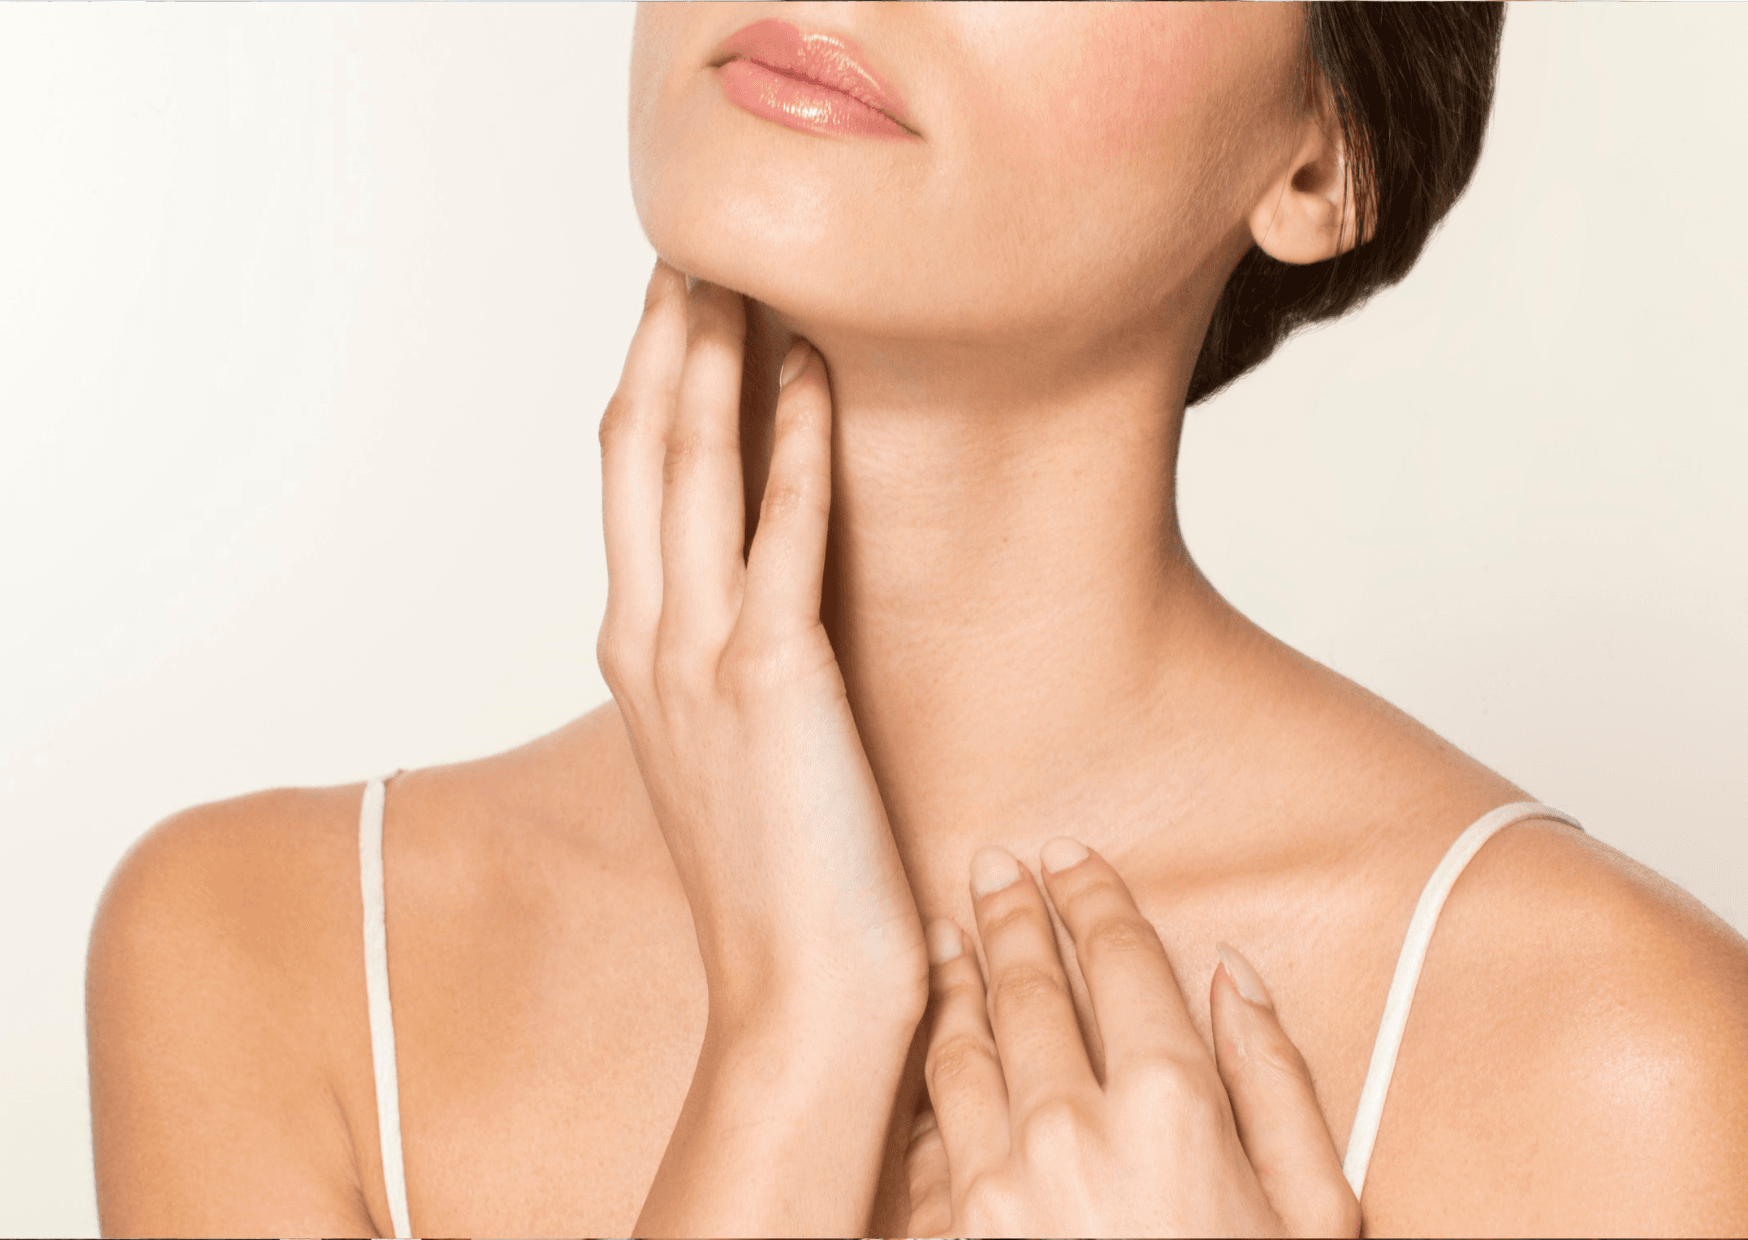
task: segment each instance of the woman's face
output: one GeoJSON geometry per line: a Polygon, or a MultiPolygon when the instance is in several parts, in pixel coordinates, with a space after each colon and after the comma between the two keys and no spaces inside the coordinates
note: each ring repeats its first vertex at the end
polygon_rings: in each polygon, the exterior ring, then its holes
{"type": "Polygon", "coordinates": [[[1251,218],[1294,156],[1306,121],[1302,11],[1298,5],[745,3],[640,5],[632,58],[631,173],[637,212],[656,250],[683,270],[756,297],[816,340],[846,330],[899,339],[932,338],[978,343],[1083,342],[1175,314],[1207,313],[1226,274],[1251,241],[1251,218]],[[871,101],[885,94],[884,111],[789,79],[819,73],[871,101]]]}

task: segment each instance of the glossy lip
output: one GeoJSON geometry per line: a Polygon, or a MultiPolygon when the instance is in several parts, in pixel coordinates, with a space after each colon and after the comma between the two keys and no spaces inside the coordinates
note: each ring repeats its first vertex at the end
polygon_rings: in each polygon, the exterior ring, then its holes
{"type": "Polygon", "coordinates": [[[921,137],[907,121],[895,93],[867,64],[859,48],[843,37],[821,32],[805,32],[785,20],[765,19],[740,29],[721,44],[710,62],[731,101],[757,115],[807,132],[861,136],[921,137]],[[720,72],[738,62],[751,62],[738,69],[720,72]]]}

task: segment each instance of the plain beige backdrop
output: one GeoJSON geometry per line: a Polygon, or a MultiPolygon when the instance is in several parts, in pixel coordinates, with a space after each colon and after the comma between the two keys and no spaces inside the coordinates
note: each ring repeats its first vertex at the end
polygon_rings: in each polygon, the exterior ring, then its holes
{"type": "MultiPolygon", "coordinates": [[[[604,700],[592,652],[604,595],[595,426],[630,335],[650,262],[626,189],[626,62],[632,11],[621,6],[0,6],[0,1117],[0,1234],[93,1232],[81,997],[84,942],[102,883],[129,842],[174,809],[271,785],[341,782],[512,747],[604,700]]],[[[1188,541],[1213,581],[1268,628],[1407,709],[1497,769],[1748,927],[1748,820],[1740,796],[1748,729],[1748,385],[1740,371],[1748,298],[1741,84],[1748,76],[1748,7],[1563,5],[1511,8],[1492,134],[1474,184],[1406,283],[1344,322],[1302,337],[1189,420],[1182,475],[1188,541]]]]}

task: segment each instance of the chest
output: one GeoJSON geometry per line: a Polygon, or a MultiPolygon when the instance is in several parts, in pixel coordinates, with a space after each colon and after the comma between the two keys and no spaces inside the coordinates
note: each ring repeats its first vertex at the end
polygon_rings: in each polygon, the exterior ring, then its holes
{"type": "MultiPolygon", "coordinates": [[[[629,1234],[685,1099],[706,1022],[705,983],[688,914],[677,893],[606,883],[581,900],[548,900],[447,914],[397,936],[391,962],[408,1195],[415,1227],[421,1233],[629,1234]]],[[[1284,1020],[1314,1071],[1333,1134],[1344,1141],[1369,1049],[1372,1014],[1381,1007],[1388,966],[1340,977],[1319,967],[1300,933],[1306,918],[1242,912],[1227,902],[1221,928],[1194,909],[1145,909],[1160,927],[1193,1017],[1207,1035],[1207,989],[1219,937],[1241,938],[1273,983],[1284,1020]],[[1377,985],[1354,986],[1354,977],[1378,973],[1377,985]]],[[[902,1140],[922,1093],[920,1044],[899,1093],[876,1219],[903,1218],[902,1140]]],[[[1351,958],[1355,946],[1340,917],[1323,917],[1332,959],[1351,958]]]]}

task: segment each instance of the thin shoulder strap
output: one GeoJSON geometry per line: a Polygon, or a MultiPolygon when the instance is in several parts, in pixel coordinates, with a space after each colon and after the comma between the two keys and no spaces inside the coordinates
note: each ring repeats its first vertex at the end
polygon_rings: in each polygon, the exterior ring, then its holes
{"type": "Polygon", "coordinates": [[[385,780],[379,777],[367,783],[362,800],[359,833],[360,878],[362,891],[365,971],[382,1166],[394,1237],[411,1237],[403,1161],[395,1039],[389,988],[385,918],[385,888],[382,841],[385,780]]]}
{"type": "Polygon", "coordinates": [[[1411,918],[1393,976],[1347,1146],[1343,1169],[1357,1199],[1361,1195],[1409,1012],[1433,931],[1445,900],[1467,863],[1495,833],[1507,826],[1529,818],[1553,819],[1583,830],[1579,823],[1568,815],[1536,802],[1521,802],[1504,805],[1482,816],[1457,837],[1426,883],[1411,918]]]}

